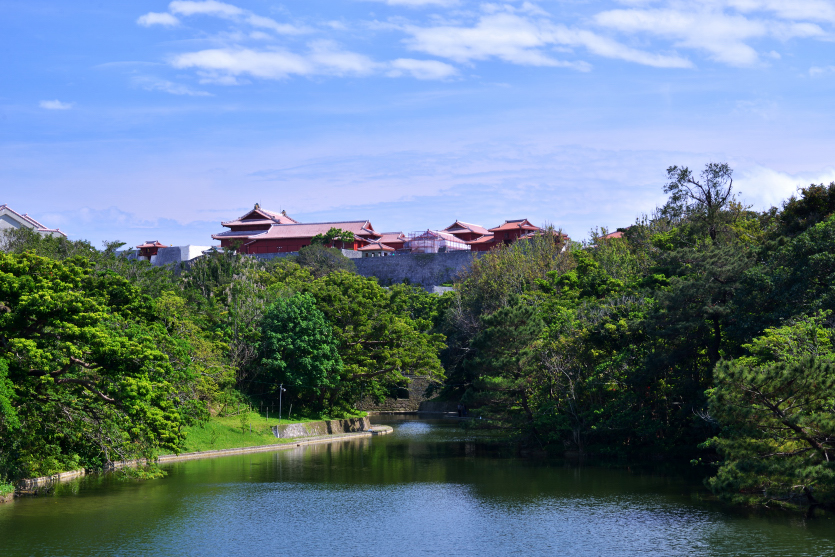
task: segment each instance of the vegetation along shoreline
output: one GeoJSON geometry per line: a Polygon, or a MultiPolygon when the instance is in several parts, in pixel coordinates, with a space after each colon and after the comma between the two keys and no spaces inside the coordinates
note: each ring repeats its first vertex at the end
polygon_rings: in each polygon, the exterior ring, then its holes
{"type": "Polygon", "coordinates": [[[754,211],[734,192],[732,168],[712,162],[699,171],[673,166],[667,170],[666,202],[616,232],[597,228],[585,242],[574,242],[552,226],[484,252],[457,275],[452,290],[437,295],[408,284],[380,285],[376,279],[357,275],[351,259],[325,245],[304,246],[295,256],[263,260],[228,249],[202,256],[180,272],[118,255],[119,241],[97,249],[86,242],[44,236],[27,229],[2,231],[0,250],[0,497],[20,480],[74,470],[104,470],[121,461],[160,462],[160,455],[193,452],[195,445],[237,443],[238,435],[260,444],[278,415],[301,422],[362,416],[358,410],[402,395],[413,378],[425,378],[431,399],[468,408],[470,427],[492,428],[505,434],[521,451],[640,459],[659,455],[706,470],[706,490],[734,504],[826,511],[835,509],[835,193],[835,184],[813,184],[767,212],[754,211]]]}

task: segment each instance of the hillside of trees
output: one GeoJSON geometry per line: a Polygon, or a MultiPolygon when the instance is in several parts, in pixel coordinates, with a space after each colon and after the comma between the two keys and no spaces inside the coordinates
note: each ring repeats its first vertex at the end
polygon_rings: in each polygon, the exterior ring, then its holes
{"type": "Polygon", "coordinates": [[[667,202],[611,238],[596,229],[586,242],[566,245],[558,231],[497,249],[475,260],[450,293],[437,297],[405,284],[383,289],[375,280],[357,276],[338,251],[312,245],[295,259],[262,260],[226,253],[205,257],[177,271],[119,257],[116,242],[96,250],[92,245],[13,231],[0,238],[0,407],[0,481],[83,467],[100,470],[112,461],[181,450],[184,429],[243,402],[272,401],[283,384],[285,399],[311,416],[347,415],[364,396],[382,398],[415,375],[431,376],[441,399],[464,402],[484,426],[510,431],[519,446],[547,453],[640,459],[666,458],[711,468],[707,485],[716,495],[740,503],[835,508],[835,189],[835,184],[808,186],[778,207],[757,213],[734,195],[731,169],[726,164],[709,164],[698,173],[679,167],[668,168],[667,202]]]}

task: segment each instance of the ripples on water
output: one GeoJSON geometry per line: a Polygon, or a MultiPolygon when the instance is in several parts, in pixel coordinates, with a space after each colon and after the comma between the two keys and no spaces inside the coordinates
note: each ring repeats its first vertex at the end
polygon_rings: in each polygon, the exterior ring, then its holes
{"type": "Polygon", "coordinates": [[[23,500],[0,507],[0,555],[407,555],[833,555],[835,523],[830,517],[805,521],[793,515],[754,516],[697,498],[702,489],[697,481],[653,474],[493,456],[480,450],[483,433],[463,430],[454,422],[405,421],[395,424],[395,435],[268,453],[194,461],[170,466],[167,478],[144,482],[118,482],[113,477],[90,478],[72,486],[62,487],[57,495],[23,500]]]}

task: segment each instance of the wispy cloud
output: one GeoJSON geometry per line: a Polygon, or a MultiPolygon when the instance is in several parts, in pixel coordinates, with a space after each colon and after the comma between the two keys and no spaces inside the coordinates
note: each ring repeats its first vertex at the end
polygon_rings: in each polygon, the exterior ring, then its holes
{"type": "Polygon", "coordinates": [[[48,110],[68,110],[74,107],[74,103],[67,103],[56,99],[57,100],[42,100],[39,104],[40,108],[48,110]]]}
{"type": "Polygon", "coordinates": [[[137,18],[137,24],[145,27],[149,27],[155,25],[160,25],[168,27],[178,26],[180,22],[176,17],[169,13],[165,12],[160,13],[156,12],[150,12],[137,18]]]}
{"type": "Polygon", "coordinates": [[[234,5],[212,0],[197,1],[187,0],[175,0],[169,4],[169,9],[172,13],[184,16],[204,15],[228,19],[248,24],[253,27],[271,30],[279,34],[302,34],[310,32],[308,28],[287,23],[281,23],[271,18],[259,15],[234,5]]]}
{"type": "Polygon", "coordinates": [[[175,95],[196,96],[212,96],[210,92],[194,90],[185,85],[176,83],[166,80],[151,76],[134,76],[132,79],[133,84],[148,91],[157,91],[164,92],[175,95]]]}
{"type": "Polygon", "coordinates": [[[393,6],[403,6],[415,8],[415,7],[434,6],[443,6],[441,7],[453,6],[459,4],[459,0],[367,0],[372,1],[381,2],[393,6]]]}
{"type": "Polygon", "coordinates": [[[826,66],[822,67],[818,66],[814,66],[809,69],[809,75],[812,77],[816,77],[834,72],[835,72],[835,66],[826,66]]]}
{"type": "Polygon", "coordinates": [[[409,48],[462,63],[493,58],[520,65],[569,67],[584,71],[590,69],[589,63],[582,61],[569,61],[557,59],[550,50],[557,46],[570,47],[582,47],[596,55],[658,67],[675,68],[687,68],[693,64],[678,55],[656,54],[634,49],[588,30],[569,28],[561,24],[556,24],[537,14],[513,13],[518,10],[509,10],[503,12],[482,14],[473,25],[442,25],[427,27],[407,26],[403,28],[411,37],[405,41],[409,48]]]}
{"type": "Polygon", "coordinates": [[[431,60],[421,60],[400,58],[389,63],[391,69],[386,74],[392,77],[398,77],[402,75],[410,75],[415,78],[423,80],[427,80],[446,79],[456,75],[458,73],[455,67],[439,61],[431,60]]]}
{"type": "Polygon", "coordinates": [[[210,49],[177,55],[172,61],[173,66],[180,69],[193,68],[208,72],[204,76],[210,81],[216,81],[226,76],[236,76],[247,75],[258,78],[269,79],[283,79],[294,75],[301,76],[324,75],[366,75],[372,73],[377,67],[376,63],[363,55],[339,49],[333,44],[313,44],[308,52],[303,55],[284,50],[256,50],[245,48],[210,49]]]}
{"type": "MultiPolygon", "coordinates": [[[[674,0],[659,8],[642,8],[607,10],[594,15],[593,21],[599,26],[629,35],[648,35],[672,41],[675,48],[695,49],[706,52],[711,59],[731,66],[751,66],[760,62],[760,54],[748,42],[755,39],[772,38],[783,41],[795,38],[822,38],[828,34],[818,25],[801,19],[820,19],[812,8],[812,4],[833,7],[829,3],[800,1],[800,7],[785,8],[794,3],[759,0],[743,0],[684,2],[674,0]],[[759,16],[750,17],[755,11],[759,16]]],[[[769,55],[773,58],[777,53],[772,51],[769,55]]]]}

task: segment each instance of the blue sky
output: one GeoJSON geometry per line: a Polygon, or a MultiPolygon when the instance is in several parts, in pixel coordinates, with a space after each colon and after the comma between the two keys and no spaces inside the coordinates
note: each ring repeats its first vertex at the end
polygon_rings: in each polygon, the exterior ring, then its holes
{"type": "Polygon", "coordinates": [[[414,230],[443,227],[458,219],[493,227],[511,217],[558,225],[579,240],[594,226],[622,227],[663,201],[664,169],[673,164],[700,167],[710,161],[729,161],[744,199],[759,209],[778,203],[800,186],[834,179],[835,0],[665,0],[490,2],[458,0],[229,1],[0,1],[0,14],[3,78],[0,82],[0,202],[96,244],[109,239],[207,245],[221,221],[240,216],[256,202],[306,222],[370,219],[377,230],[414,230]]]}

